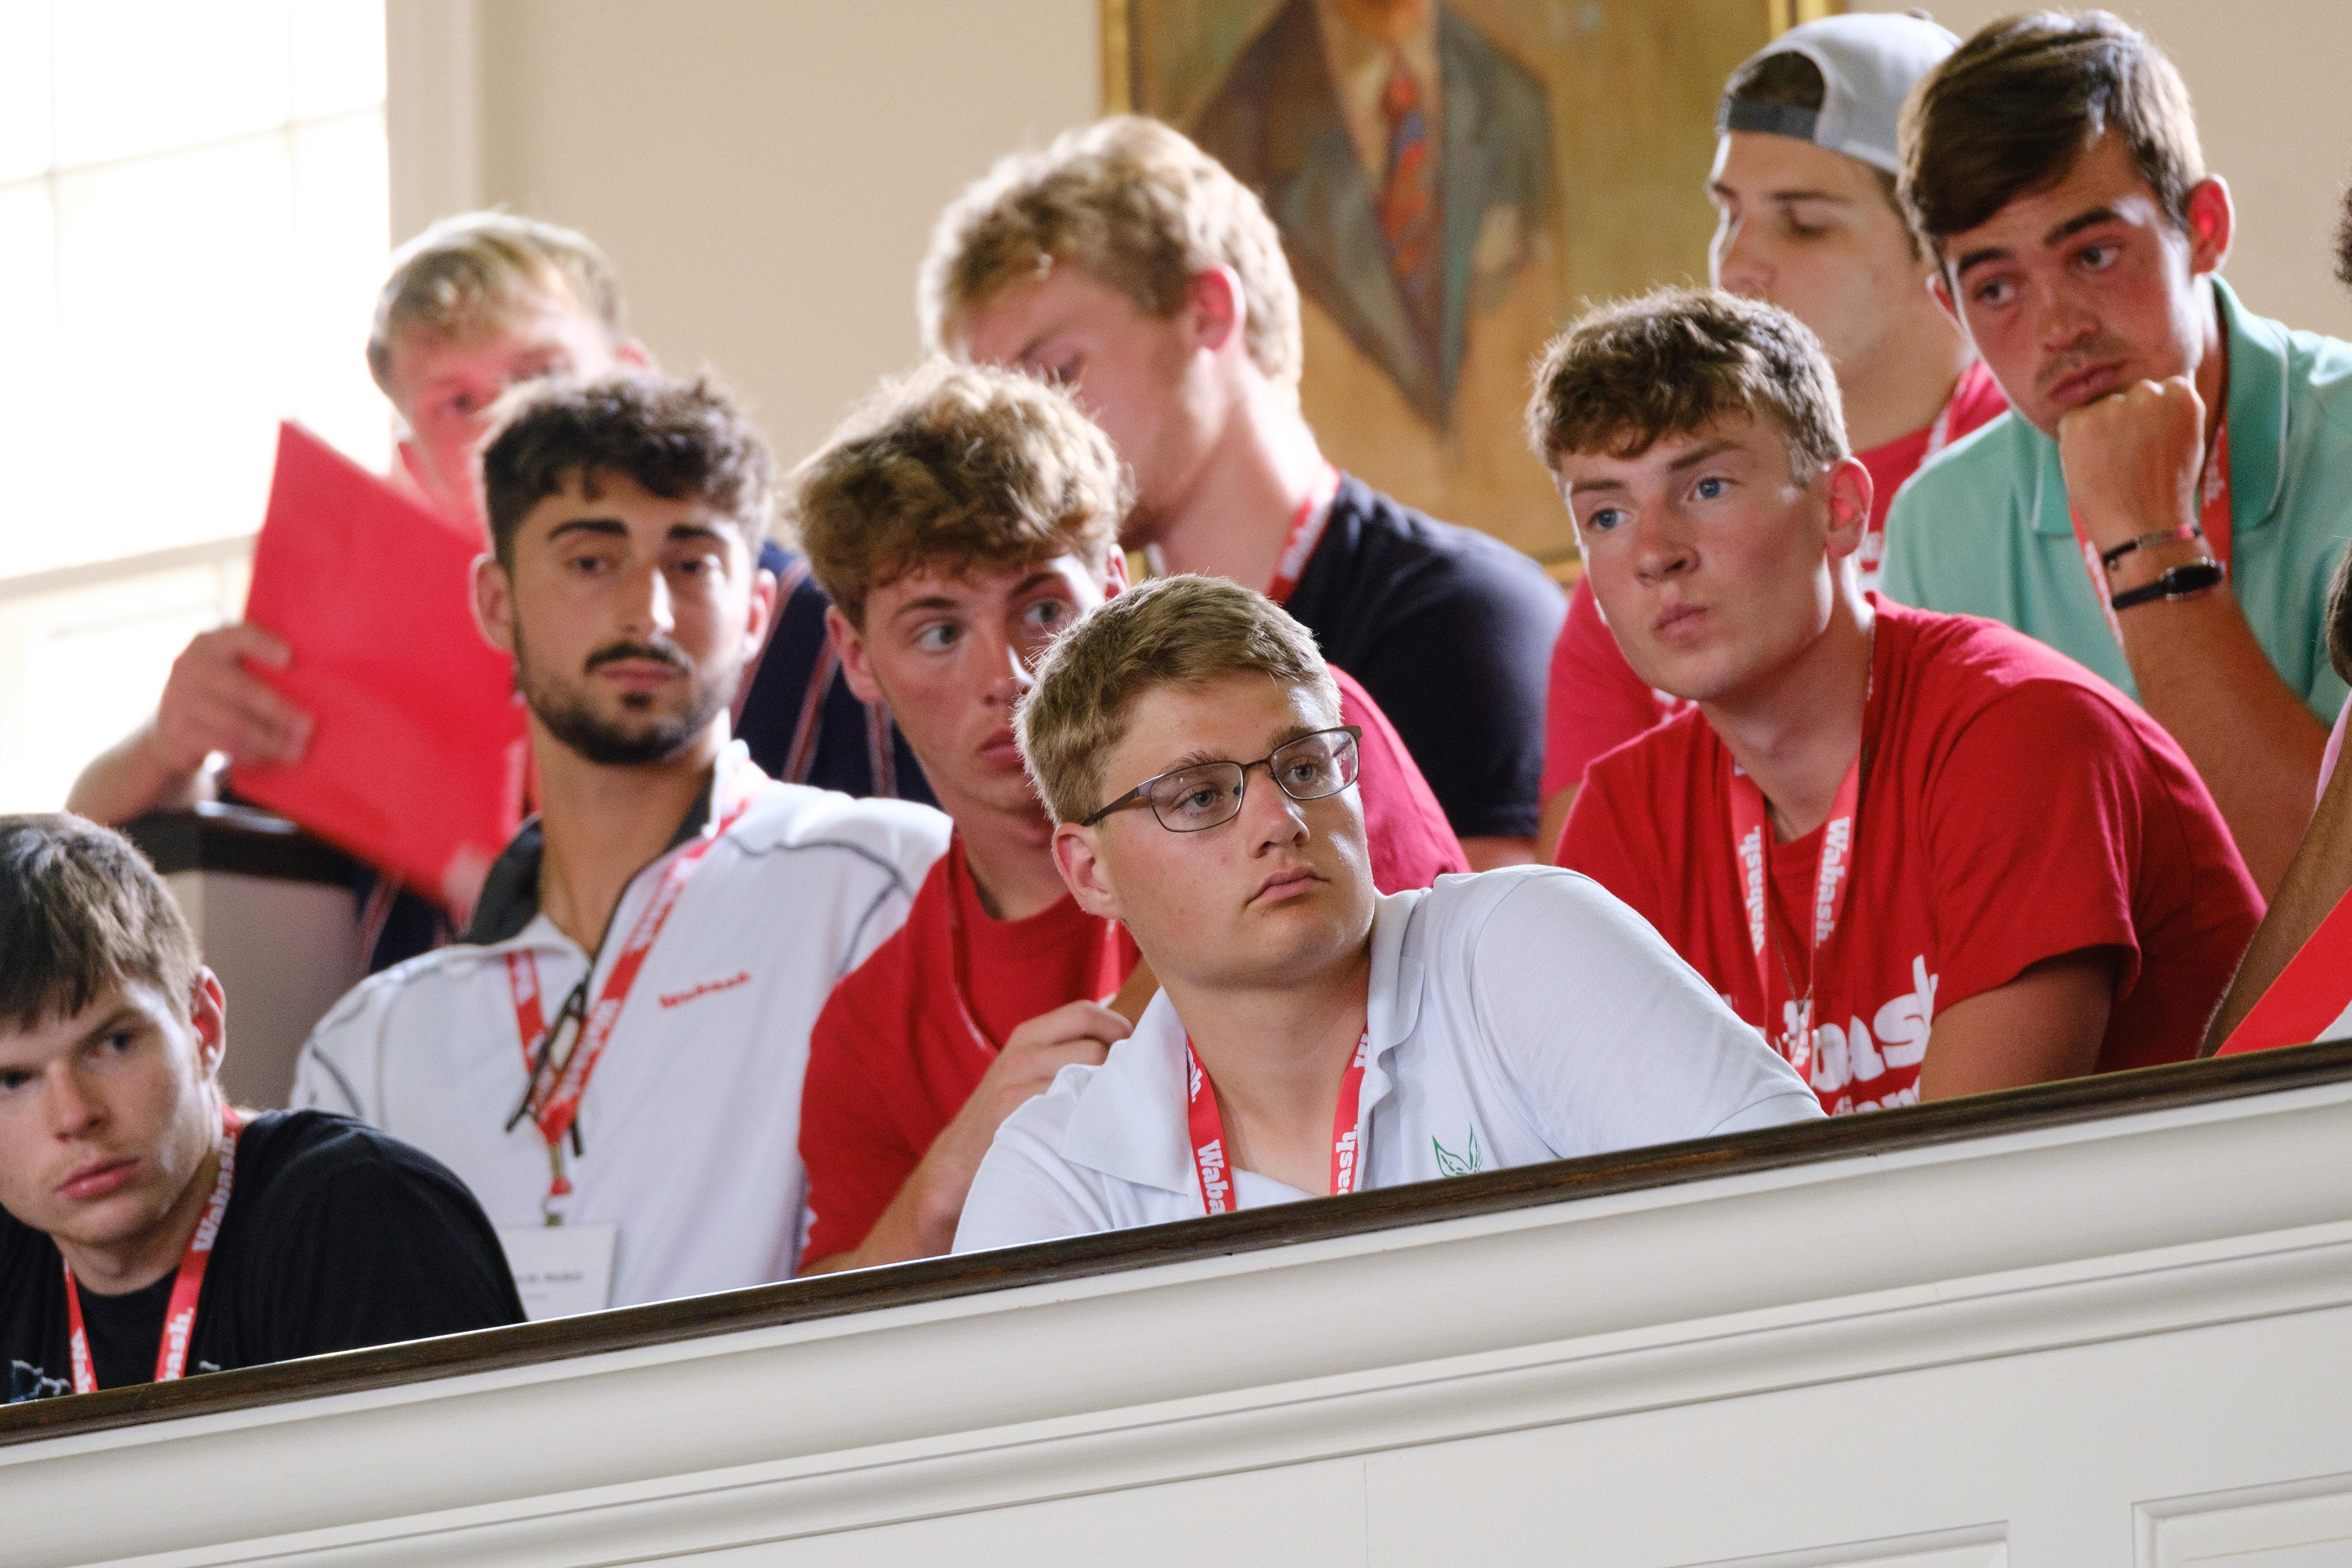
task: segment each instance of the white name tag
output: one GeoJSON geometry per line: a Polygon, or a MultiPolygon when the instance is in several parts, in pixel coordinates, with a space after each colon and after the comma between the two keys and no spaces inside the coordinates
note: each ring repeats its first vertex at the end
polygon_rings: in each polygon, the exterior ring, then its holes
{"type": "Polygon", "coordinates": [[[607,1225],[570,1225],[499,1229],[498,1233],[528,1318],[541,1321],[604,1310],[609,1302],[617,1226],[607,1225]]]}

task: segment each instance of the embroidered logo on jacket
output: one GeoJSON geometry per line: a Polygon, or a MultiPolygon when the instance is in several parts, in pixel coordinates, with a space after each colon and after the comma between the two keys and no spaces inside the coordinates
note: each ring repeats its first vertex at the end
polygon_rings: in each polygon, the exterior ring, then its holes
{"type": "Polygon", "coordinates": [[[1432,1144],[1441,1176],[1448,1178],[1474,1173],[1481,1169],[1481,1161],[1475,1127],[1469,1131],[1465,1154],[1458,1156],[1447,1150],[1433,1136],[1432,1144]]]}
{"type": "Polygon", "coordinates": [[[664,1009],[674,1008],[706,995],[735,988],[748,984],[751,977],[745,970],[719,980],[703,982],[685,991],[661,994],[657,999],[664,1009]]]}

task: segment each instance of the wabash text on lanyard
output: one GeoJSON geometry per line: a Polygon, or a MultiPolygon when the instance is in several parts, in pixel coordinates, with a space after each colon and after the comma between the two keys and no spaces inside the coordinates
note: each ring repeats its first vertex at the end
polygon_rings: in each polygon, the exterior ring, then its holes
{"type": "MultiPolygon", "coordinates": [[[[1234,1180],[1213,1084],[1188,1035],[1186,1042],[1189,1071],[1188,1109],[1189,1133],[1206,1213],[1212,1215],[1236,1211],[1234,1180]]],[[[1331,1196],[1357,1191],[1366,1146],[1359,1126],[1361,1088],[1369,1058],[1368,1028],[1360,1037],[1342,1079],[1334,1118],[1329,1185],[1331,1196]]]]}
{"type": "MultiPolygon", "coordinates": [[[[1839,925],[1849,891],[1855,855],[1862,755],[1859,752],[1844,773],[1822,832],[1811,901],[1805,984],[1801,995],[1774,932],[1769,859],[1772,838],[1768,804],[1758,784],[1735,763],[1731,763],[1728,816],[1749,939],[1763,1002],[1765,1037],[1801,1073],[1810,1074],[1814,1034],[1814,1012],[1821,953],[1839,925]],[[1786,982],[1786,1000],[1776,994],[1776,977],[1786,982]],[[1781,1019],[1781,1032],[1775,1035],[1775,1017],[1781,1019]]],[[[1874,620],[1869,643],[1872,669],[1864,698],[1864,751],[1868,747],[1871,704],[1875,687],[1874,620]]]]}
{"type": "MultiPolygon", "coordinates": [[[[969,939],[962,912],[965,891],[962,884],[970,876],[960,841],[950,847],[946,868],[952,986],[961,1021],[972,1044],[990,1058],[999,1054],[1003,1047],[987,1033],[972,1003],[969,939]]],[[[1125,979],[1115,921],[1101,920],[1094,998],[1114,995],[1125,979]]]]}
{"type": "Polygon", "coordinates": [[[562,1142],[569,1134],[575,1154],[583,1152],[576,1122],[582,1098],[653,945],[704,857],[727,833],[770,781],[756,764],[740,761],[730,780],[730,802],[714,826],[671,860],[616,958],[593,1011],[585,1007],[589,976],[583,976],[560,1011],[551,1028],[545,1020],[534,955],[524,950],[505,955],[527,1079],[525,1100],[508,1122],[509,1129],[527,1113],[538,1126],[547,1148],[551,1179],[543,1213],[550,1226],[562,1223],[552,1203],[573,1191],[565,1168],[562,1142]]]}
{"type": "MultiPolygon", "coordinates": [[[[180,1380],[184,1375],[202,1286],[232,1193],[236,1143],[242,1123],[239,1114],[224,1101],[217,1148],[218,1168],[214,1190],[188,1245],[170,1294],[161,1337],[153,1382],[180,1380]]],[[[71,1372],[75,1394],[97,1393],[98,1385],[74,1275],[69,1262],[63,1268],[68,1320],[71,1372]]]]}
{"type": "Polygon", "coordinates": [[[1339,479],[1338,469],[1326,460],[1318,479],[1301,503],[1290,527],[1265,595],[1276,605],[1285,605],[1295,589],[1326,528],[1339,479]]]}

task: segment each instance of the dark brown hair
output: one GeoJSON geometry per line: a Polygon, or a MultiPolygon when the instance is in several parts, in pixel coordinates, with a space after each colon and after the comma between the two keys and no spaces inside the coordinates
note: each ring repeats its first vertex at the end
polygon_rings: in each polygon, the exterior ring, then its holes
{"type": "MultiPolygon", "coordinates": [[[[1737,70],[1726,87],[1725,102],[1758,103],[1819,111],[1826,100],[1826,84],[1819,65],[1810,58],[1790,48],[1749,60],[1737,70]]],[[[1889,207],[1899,216],[1906,216],[1898,195],[1897,178],[1885,169],[1863,163],[1877,180],[1889,207]]],[[[1918,239],[1912,232],[1914,254],[1918,252],[1918,239]]]]}
{"type": "Polygon", "coordinates": [[[1622,458],[1637,457],[1663,438],[1691,434],[1732,413],[1775,419],[1788,441],[1792,475],[1802,484],[1849,455],[1835,375],[1818,340],[1799,320],[1777,307],[1723,292],[1676,288],[1593,310],[1549,344],[1540,360],[1528,416],[1529,441],[1549,469],[1569,453],[1604,452],[1622,458]]]}
{"type": "Polygon", "coordinates": [[[2074,15],[2041,11],[1992,23],[1969,40],[1927,76],[1904,107],[1900,195],[1914,226],[1933,244],[1986,223],[2016,197],[2048,188],[2065,178],[2081,154],[2105,132],[2118,136],[2169,220],[2186,229],[2188,194],[2207,174],[2188,91],[2174,66],[2147,37],[2106,11],[2074,15]]]}
{"type": "Polygon", "coordinates": [[[820,584],[854,626],[863,627],[867,595],[922,569],[958,574],[981,565],[1006,570],[1068,552],[1083,559],[1102,582],[1129,499],[1124,472],[1109,440],[1065,392],[1020,373],[936,359],[905,377],[884,383],[792,477],[791,523],[820,584]]]}
{"type": "Polygon", "coordinates": [[[152,986],[178,1016],[185,1018],[201,957],[181,910],[146,859],[121,835],[66,814],[0,816],[0,1023],[28,1031],[53,1018],[72,1018],[110,991],[137,981],[152,986]]]}
{"type": "Polygon", "coordinates": [[[485,510],[497,559],[510,570],[515,532],[531,509],[577,478],[591,496],[598,473],[625,475],[651,494],[671,500],[693,497],[737,522],[753,547],[768,530],[773,463],[769,447],[723,389],[706,378],[689,382],[642,372],[583,381],[547,381],[527,384],[509,395],[481,459],[485,510]]]}

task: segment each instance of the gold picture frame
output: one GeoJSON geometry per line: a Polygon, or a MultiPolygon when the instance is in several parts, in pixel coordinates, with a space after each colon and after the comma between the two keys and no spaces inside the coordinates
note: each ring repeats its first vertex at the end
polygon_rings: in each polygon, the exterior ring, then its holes
{"type": "Polygon", "coordinates": [[[1102,85],[1105,111],[1150,113],[1184,129],[1267,200],[1300,284],[1306,356],[1301,401],[1328,455],[1346,469],[1434,516],[1486,531],[1572,577],[1573,528],[1520,431],[1533,354],[1582,303],[1704,279],[1714,214],[1705,195],[1717,99],[1731,69],[1786,26],[1843,8],[1838,0],[1101,0],[1102,85]],[[1412,332],[1401,328],[1402,290],[1377,227],[1379,121],[1344,107],[1335,81],[1355,83],[1401,59],[1429,62],[1442,245],[1420,279],[1412,332]],[[1418,33],[1369,47],[1349,19],[1368,11],[1411,15],[1418,33]]]}

